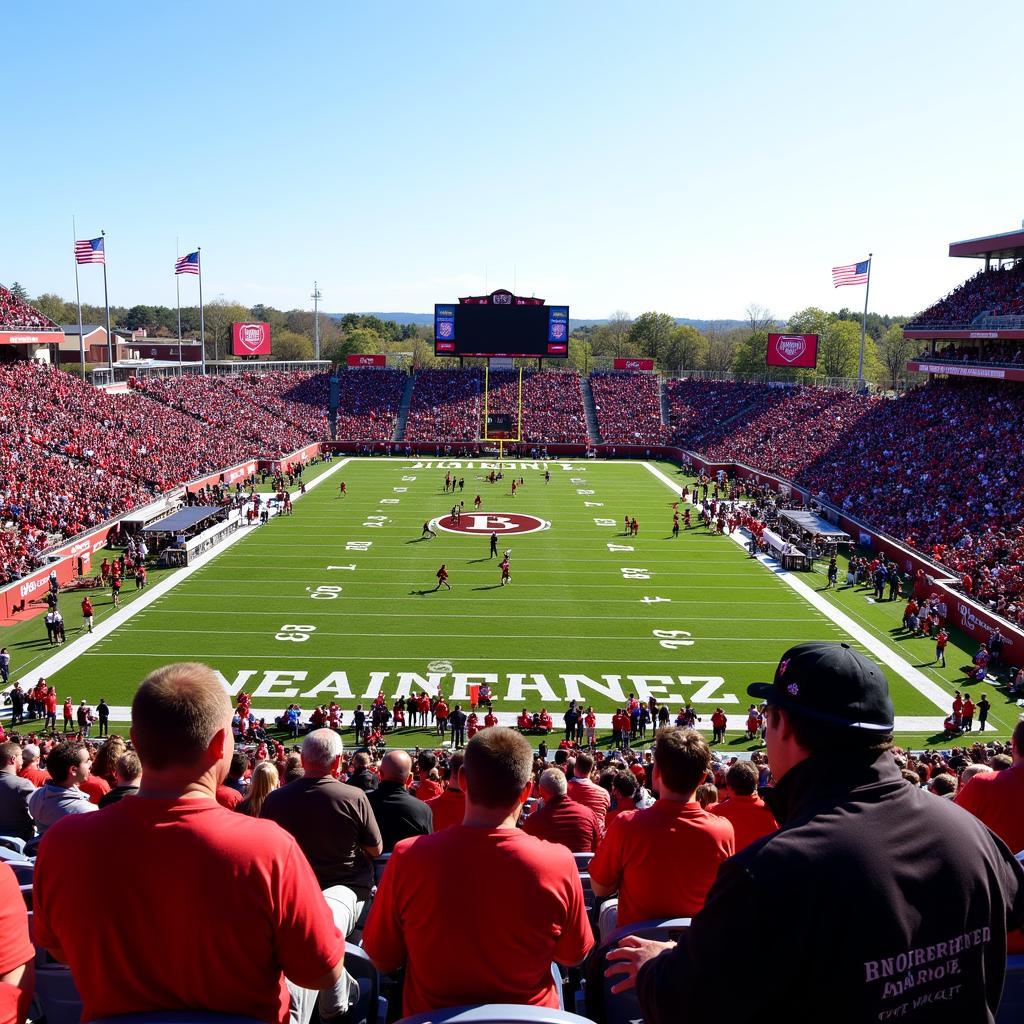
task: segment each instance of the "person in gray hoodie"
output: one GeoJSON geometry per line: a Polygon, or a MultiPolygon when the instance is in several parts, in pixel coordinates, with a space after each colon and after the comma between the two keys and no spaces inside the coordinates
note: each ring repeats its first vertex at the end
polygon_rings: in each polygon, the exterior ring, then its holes
{"type": "Polygon", "coordinates": [[[89,813],[98,809],[78,786],[90,775],[91,761],[87,747],[81,742],[67,741],[57,745],[47,754],[46,763],[51,778],[29,797],[28,807],[41,837],[57,821],[69,814],[89,813]]]}

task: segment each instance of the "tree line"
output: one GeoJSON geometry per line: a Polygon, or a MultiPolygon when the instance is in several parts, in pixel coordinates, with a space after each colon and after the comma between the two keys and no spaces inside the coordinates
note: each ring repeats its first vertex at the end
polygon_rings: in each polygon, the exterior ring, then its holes
{"type": "MultiPolygon", "coordinates": [[[[602,324],[576,327],[570,336],[568,365],[584,373],[617,357],[651,358],[659,371],[672,375],[694,370],[768,376],[778,380],[807,381],[814,377],[856,378],[858,368],[861,314],[846,308],[831,313],[812,306],[793,314],[783,325],[767,308],[753,303],[746,308],[744,325],[727,328],[711,326],[702,331],[690,325],[679,325],[671,315],[650,311],[633,318],[618,309],[602,324]],[[768,333],[779,331],[819,334],[819,355],[817,371],[765,367],[768,333]]],[[[320,315],[320,358],[342,364],[350,353],[393,354],[416,367],[453,365],[454,360],[434,357],[431,325],[401,325],[372,316],[349,313],[340,318],[320,315]]],[[[271,323],[274,360],[291,361],[314,359],[314,313],[299,309],[283,311],[265,304],[245,305],[218,298],[204,305],[207,359],[230,358],[231,323],[251,320],[271,323]]],[[[868,313],[864,370],[866,379],[888,389],[907,384],[906,363],[913,346],[903,338],[902,328],[909,318],[868,313]]],[[[111,306],[112,326],[145,332],[153,339],[176,339],[179,313],[175,307],[153,305],[111,306]]],[[[9,290],[60,324],[77,323],[77,306],[50,292],[31,298],[16,281],[9,290]]],[[[200,322],[198,305],[181,307],[181,336],[192,341],[199,338],[200,322]]],[[[82,304],[84,323],[104,323],[104,307],[82,304]]]]}

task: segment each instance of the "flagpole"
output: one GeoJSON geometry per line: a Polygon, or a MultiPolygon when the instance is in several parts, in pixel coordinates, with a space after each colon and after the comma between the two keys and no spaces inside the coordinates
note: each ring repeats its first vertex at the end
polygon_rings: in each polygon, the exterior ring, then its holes
{"type": "Polygon", "coordinates": [[[108,363],[110,371],[110,383],[114,384],[114,373],[113,348],[110,324],[110,313],[108,293],[107,274],[107,267],[105,243],[105,231],[101,230],[101,235],[104,239],[104,251],[103,268],[106,327],[108,350],[108,363]]]}
{"type": "Polygon", "coordinates": [[[868,302],[870,287],[870,279],[873,253],[869,253],[867,278],[866,283],[865,300],[860,341],[859,363],[858,370],[858,390],[862,390],[864,383],[864,359],[865,351],[866,319],[868,308],[868,302]]]}
{"type": "Polygon", "coordinates": [[[177,267],[177,260],[180,253],[180,239],[176,236],[176,251],[175,274],[177,305],[177,333],[179,364],[179,375],[181,374],[183,358],[182,351],[181,308],[180,301],[180,277],[177,267]]]}
{"type": "MultiPolygon", "coordinates": [[[[201,362],[202,366],[201,371],[205,376],[206,372],[205,332],[202,284],[201,254],[199,260],[199,275],[200,321],[201,343],[201,362]]],[[[201,253],[201,247],[197,247],[197,253],[201,253]]]]}
{"type": "MultiPolygon", "coordinates": [[[[84,334],[82,310],[80,295],[78,264],[77,254],[75,257],[76,300],[78,309],[79,343],[83,380],[85,379],[86,371],[84,347],[84,334]]],[[[77,232],[75,219],[73,215],[73,234],[77,243],[77,232]]]]}

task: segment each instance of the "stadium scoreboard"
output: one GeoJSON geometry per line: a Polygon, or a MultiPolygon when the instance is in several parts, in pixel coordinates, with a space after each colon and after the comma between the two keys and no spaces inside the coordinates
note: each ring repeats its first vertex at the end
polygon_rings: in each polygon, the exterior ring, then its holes
{"type": "Polygon", "coordinates": [[[503,303],[487,302],[435,304],[435,356],[484,357],[568,358],[569,306],[550,306],[538,304],[503,303]]]}

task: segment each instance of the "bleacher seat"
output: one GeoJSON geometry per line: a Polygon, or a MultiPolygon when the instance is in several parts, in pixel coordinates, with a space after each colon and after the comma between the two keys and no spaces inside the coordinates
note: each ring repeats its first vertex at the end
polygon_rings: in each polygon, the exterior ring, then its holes
{"type": "Polygon", "coordinates": [[[479,1004],[442,1009],[403,1018],[397,1024],[589,1024],[586,1019],[564,1010],[527,1005],[497,1004],[479,1004]]]}
{"type": "Polygon", "coordinates": [[[14,862],[9,862],[9,867],[13,870],[19,886],[32,885],[34,878],[34,862],[24,861],[16,861],[14,862]]]}
{"type": "Polygon", "coordinates": [[[573,854],[578,869],[581,873],[586,872],[593,857],[593,853],[587,852],[577,852],[573,854]]]}
{"type": "Polygon", "coordinates": [[[0,846],[8,849],[20,854],[24,854],[26,841],[18,837],[4,835],[0,835],[0,846]]]}
{"type": "Polygon", "coordinates": [[[996,1017],[996,1024],[1020,1024],[1024,1019],[1024,955],[1008,956],[1007,972],[1002,999],[996,1017]]]}
{"type": "Polygon", "coordinates": [[[80,1024],[82,1012],[82,1003],[70,970],[67,966],[56,964],[47,964],[41,967],[37,962],[35,976],[35,995],[48,1024],[80,1024]]]}
{"type": "Polygon", "coordinates": [[[675,941],[690,925],[690,918],[652,919],[615,929],[589,956],[585,968],[586,984],[576,998],[578,1012],[583,1012],[584,1007],[589,1018],[602,1021],[606,1024],[641,1024],[643,1017],[635,989],[615,994],[609,990],[621,980],[621,977],[606,978],[604,974],[607,964],[607,955],[625,937],[631,935],[659,941],[675,941]]]}
{"type": "Polygon", "coordinates": [[[19,862],[24,863],[30,859],[28,855],[16,851],[8,847],[0,846],[0,859],[9,863],[15,863],[19,862]]]}
{"type": "Polygon", "coordinates": [[[388,1000],[381,995],[381,986],[380,975],[364,949],[346,942],[345,969],[359,985],[359,995],[346,1017],[346,1024],[384,1024],[387,1018],[388,1000]]]}
{"type": "Polygon", "coordinates": [[[374,858],[374,881],[375,885],[379,885],[384,871],[392,855],[388,853],[374,858]]]}

